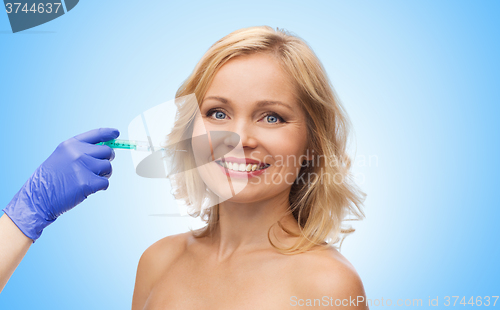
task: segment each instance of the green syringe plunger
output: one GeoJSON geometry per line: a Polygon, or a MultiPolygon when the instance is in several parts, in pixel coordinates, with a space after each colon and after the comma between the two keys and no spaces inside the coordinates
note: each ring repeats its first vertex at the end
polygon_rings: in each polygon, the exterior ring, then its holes
{"type": "Polygon", "coordinates": [[[122,140],[115,139],[111,140],[104,142],[97,143],[97,145],[106,145],[112,148],[125,149],[136,149],[136,144],[128,140],[122,140]]]}
{"type": "Polygon", "coordinates": [[[106,145],[112,148],[117,149],[127,149],[139,151],[151,151],[151,148],[148,142],[142,141],[126,140],[114,139],[104,142],[97,143],[97,145],[106,145]]]}

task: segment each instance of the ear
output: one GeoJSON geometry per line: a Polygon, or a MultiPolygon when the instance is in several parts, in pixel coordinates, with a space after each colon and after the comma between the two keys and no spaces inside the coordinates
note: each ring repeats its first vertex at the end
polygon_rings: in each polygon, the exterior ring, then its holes
{"type": "Polygon", "coordinates": [[[304,154],[302,158],[304,159],[301,164],[305,164],[305,161],[309,161],[313,160],[315,151],[309,148],[306,148],[306,149],[303,154],[304,154]]]}

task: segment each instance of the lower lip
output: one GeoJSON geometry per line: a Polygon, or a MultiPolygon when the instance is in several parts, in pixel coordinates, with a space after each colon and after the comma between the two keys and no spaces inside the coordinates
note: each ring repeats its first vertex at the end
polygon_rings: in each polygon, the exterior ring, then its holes
{"type": "Polygon", "coordinates": [[[242,171],[236,171],[229,169],[225,168],[217,163],[215,163],[222,171],[226,176],[230,176],[232,178],[248,178],[260,175],[266,171],[270,166],[264,169],[260,169],[260,170],[246,172],[242,171]]]}

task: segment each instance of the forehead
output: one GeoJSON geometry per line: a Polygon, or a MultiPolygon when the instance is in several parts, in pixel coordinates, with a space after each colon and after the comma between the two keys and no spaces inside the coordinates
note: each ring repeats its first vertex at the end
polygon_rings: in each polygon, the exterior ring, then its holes
{"type": "Polygon", "coordinates": [[[258,53],[249,55],[238,56],[230,60],[219,69],[209,87],[204,97],[217,96],[224,97],[233,102],[239,102],[247,104],[263,100],[271,100],[282,101],[294,106],[296,105],[293,87],[290,80],[280,66],[277,59],[273,55],[262,53],[258,53]]]}

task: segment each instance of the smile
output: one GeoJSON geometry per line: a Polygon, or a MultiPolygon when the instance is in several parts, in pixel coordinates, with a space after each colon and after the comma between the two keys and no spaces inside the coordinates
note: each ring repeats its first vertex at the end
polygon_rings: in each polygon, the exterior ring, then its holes
{"type": "Polygon", "coordinates": [[[220,159],[215,161],[225,175],[230,177],[241,178],[248,178],[259,175],[265,172],[267,168],[271,166],[270,164],[260,163],[250,164],[252,163],[239,163],[228,161],[222,162],[220,159]]]}
{"type": "Polygon", "coordinates": [[[215,162],[220,166],[229,169],[227,170],[245,172],[257,171],[265,169],[269,167],[271,165],[263,163],[257,164],[234,163],[229,161],[227,161],[223,162],[219,160],[215,162]]]}

